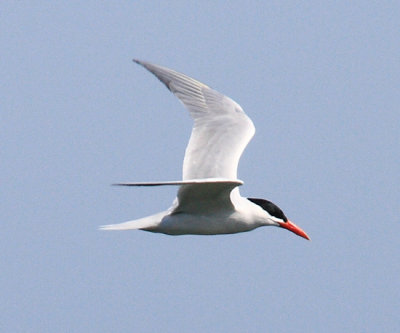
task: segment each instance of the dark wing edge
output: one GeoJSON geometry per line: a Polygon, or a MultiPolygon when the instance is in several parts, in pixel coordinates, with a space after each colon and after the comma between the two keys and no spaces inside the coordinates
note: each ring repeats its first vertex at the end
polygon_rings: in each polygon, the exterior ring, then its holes
{"type": "Polygon", "coordinates": [[[235,187],[240,186],[244,184],[244,182],[238,179],[234,180],[219,178],[207,178],[205,179],[198,179],[179,181],[167,181],[145,182],[135,182],[117,183],[111,184],[114,186],[129,186],[134,187],[134,186],[138,187],[143,186],[179,186],[184,185],[207,184],[230,184],[235,187]]]}

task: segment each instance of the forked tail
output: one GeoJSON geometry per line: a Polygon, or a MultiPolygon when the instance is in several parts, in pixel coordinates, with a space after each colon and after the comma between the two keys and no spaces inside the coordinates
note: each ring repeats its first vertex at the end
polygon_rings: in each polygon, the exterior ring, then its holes
{"type": "Polygon", "coordinates": [[[164,216],[168,214],[168,213],[169,212],[165,211],[150,216],[130,221],[122,223],[116,224],[104,225],[99,227],[100,230],[134,230],[136,229],[149,230],[153,228],[158,226],[161,222],[164,216]]]}

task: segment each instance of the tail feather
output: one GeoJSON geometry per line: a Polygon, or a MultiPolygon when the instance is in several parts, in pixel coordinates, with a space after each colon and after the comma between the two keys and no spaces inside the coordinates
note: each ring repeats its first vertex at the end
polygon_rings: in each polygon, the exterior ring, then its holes
{"type": "Polygon", "coordinates": [[[167,213],[168,212],[162,212],[157,214],[142,218],[126,222],[117,224],[104,225],[99,227],[100,230],[134,230],[141,229],[143,230],[152,229],[156,227],[161,223],[162,219],[167,213]]]}

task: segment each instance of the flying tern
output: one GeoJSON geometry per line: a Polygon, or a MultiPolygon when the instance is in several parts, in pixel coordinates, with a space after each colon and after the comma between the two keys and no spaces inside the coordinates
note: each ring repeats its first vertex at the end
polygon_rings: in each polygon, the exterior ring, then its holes
{"type": "Polygon", "coordinates": [[[194,122],[189,142],[184,156],[182,181],[120,183],[115,185],[130,186],[179,186],[176,198],[170,208],[150,216],[122,223],[102,226],[101,230],[122,230],[137,229],[171,235],[183,235],[187,234],[204,235],[230,234],[249,231],[262,226],[274,226],[286,229],[306,239],[310,239],[304,231],[289,220],[278,206],[268,200],[255,198],[245,198],[240,195],[238,186],[243,185],[242,181],[237,178],[237,169],[240,157],[245,148],[255,133],[255,128],[252,121],[235,101],[200,82],[183,74],[167,68],[135,59],[134,61],[152,73],[180,100],[189,112],[194,122]]]}

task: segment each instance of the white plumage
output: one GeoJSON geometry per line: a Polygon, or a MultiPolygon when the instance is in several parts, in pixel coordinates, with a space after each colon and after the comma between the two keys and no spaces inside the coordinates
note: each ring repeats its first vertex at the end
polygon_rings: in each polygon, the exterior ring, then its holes
{"type": "Polygon", "coordinates": [[[189,111],[194,121],[192,132],[185,154],[183,165],[183,175],[181,181],[134,183],[121,183],[116,185],[134,186],[180,185],[177,196],[170,208],[154,215],[124,223],[102,226],[101,230],[118,230],[137,229],[174,235],[191,234],[225,234],[249,231],[257,227],[271,225],[285,228],[305,238],[309,239],[305,232],[288,220],[281,210],[271,202],[263,199],[248,199],[241,197],[238,187],[244,183],[237,179],[237,169],[240,157],[255,132],[253,123],[236,102],[196,80],[176,71],[142,61],[134,60],[152,73],[174,93],[189,111]]]}

